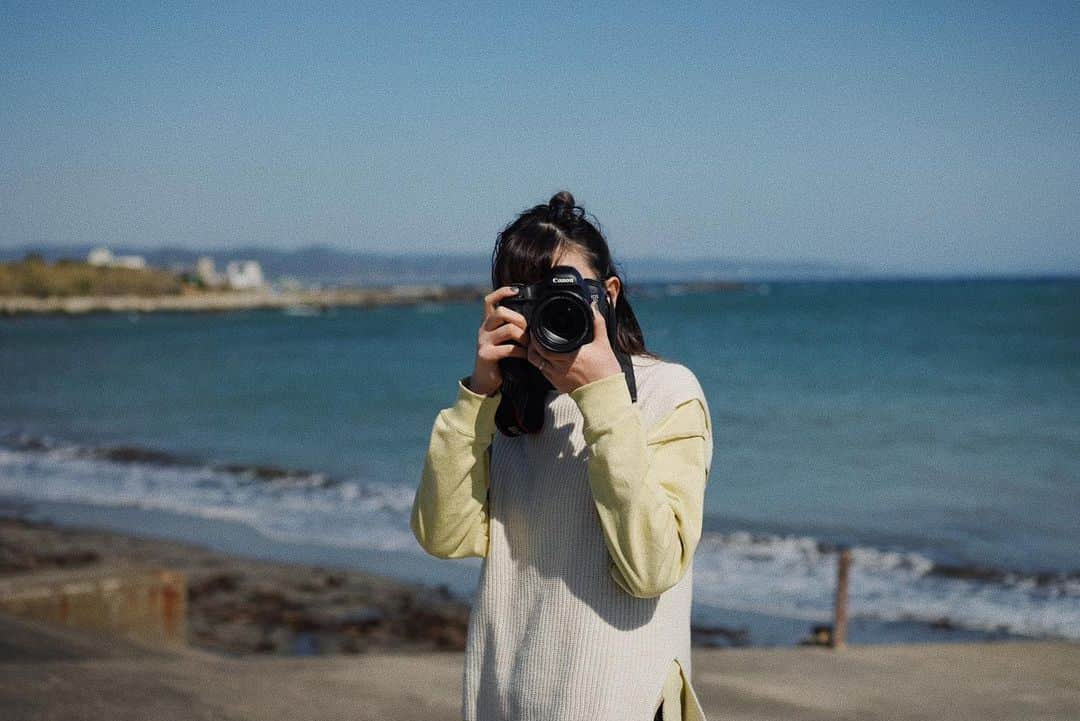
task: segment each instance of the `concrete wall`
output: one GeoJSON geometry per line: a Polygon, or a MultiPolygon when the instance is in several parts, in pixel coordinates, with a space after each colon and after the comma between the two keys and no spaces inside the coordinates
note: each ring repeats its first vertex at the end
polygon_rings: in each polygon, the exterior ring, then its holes
{"type": "Polygon", "coordinates": [[[154,567],[114,568],[37,572],[0,577],[0,612],[55,624],[112,633],[138,641],[159,645],[187,645],[187,605],[186,578],[182,572],[154,567]]]}

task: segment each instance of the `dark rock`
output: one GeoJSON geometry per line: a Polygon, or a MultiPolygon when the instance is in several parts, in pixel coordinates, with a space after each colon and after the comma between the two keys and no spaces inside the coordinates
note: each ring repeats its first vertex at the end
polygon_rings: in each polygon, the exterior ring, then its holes
{"type": "Polygon", "coordinates": [[[226,572],[213,575],[199,581],[189,582],[188,589],[188,600],[196,600],[205,596],[219,593],[235,591],[239,586],[242,574],[226,572]]]}
{"type": "Polygon", "coordinates": [[[729,646],[750,646],[750,633],[748,628],[737,628],[722,626],[714,626],[692,625],[691,630],[692,645],[706,647],[713,647],[722,645],[717,639],[718,637],[727,641],[729,646]]]}
{"type": "Polygon", "coordinates": [[[930,625],[933,628],[943,630],[955,630],[955,627],[951,621],[946,615],[931,622],[930,625]]]}

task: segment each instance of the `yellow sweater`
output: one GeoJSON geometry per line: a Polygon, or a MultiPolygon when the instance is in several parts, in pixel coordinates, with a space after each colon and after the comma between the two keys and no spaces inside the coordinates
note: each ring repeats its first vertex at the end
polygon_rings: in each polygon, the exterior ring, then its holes
{"type": "MultiPolygon", "coordinates": [[[[626,593],[643,599],[658,596],[679,582],[691,563],[701,534],[704,496],[711,460],[711,424],[703,396],[683,401],[647,430],[641,427],[626,388],[623,372],[584,385],[569,394],[584,417],[584,437],[590,448],[587,464],[589,482],[610,560],[609,575],[626,593]]],[[[409,524],[420,546],[438,558],[484,557],[489,547],[488,497],[491,443],[496,430],[494,419],[501,395],[486,396],[472,392],[461,378],[455,404],[437,416],[409,524]]],[[[665,721],[704,721],[703,711],[683,667],[673,659],[662,694],[665,721]]]]}

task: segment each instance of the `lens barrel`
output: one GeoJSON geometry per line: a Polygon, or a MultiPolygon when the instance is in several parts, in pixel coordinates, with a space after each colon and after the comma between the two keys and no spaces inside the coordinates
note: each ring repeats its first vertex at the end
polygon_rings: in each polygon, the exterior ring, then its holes
{"type": "Polygon", "coordinates": [[[568,353],[592,341],[594,334],[593,312],[590,302],[595,299],[601,312],[607,313],[607,305],[602,283],[591,279],[584,280],[575,267],[565,265],[553,267],[544,280],[533,284],[515,284],[518,288],[518,294],[503,299],[500,303],[525,316],[530,334],[541,346],[553,352],[568,353]]]}
{"type": "Polygon", "coordinates": [[[576,349],[592,340],[593,326],[591,308],[580,296],[572,293],[559,291],[543,298],[533,311],[534,336],[544,347],[553,352],[566,353],[576,349]]]}

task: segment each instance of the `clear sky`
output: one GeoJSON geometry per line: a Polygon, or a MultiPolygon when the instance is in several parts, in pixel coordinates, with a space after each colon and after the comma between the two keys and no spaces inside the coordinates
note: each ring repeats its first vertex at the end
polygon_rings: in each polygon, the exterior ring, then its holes
{"type": "Polygon", "coordinates": [[[514,4],[302,3],[304,10],[267,3],[0,3],[0,245],[95,243],[151,247],[301,246],[313,243],[380,251],[490,251],[495,235],[515,214],[566,187],[598,218],[616,256],[723,256],[865,264],[878,271],[1080,271],[1080,3],[722,3],[637,5],[599,2],[521,9],[514,4]]]}

